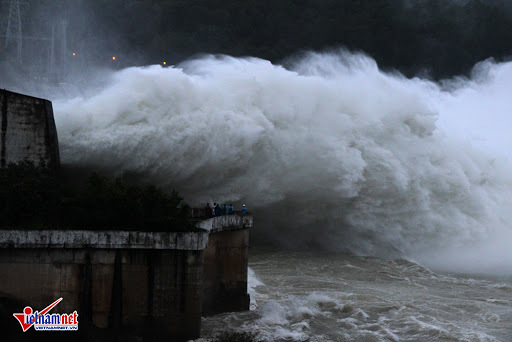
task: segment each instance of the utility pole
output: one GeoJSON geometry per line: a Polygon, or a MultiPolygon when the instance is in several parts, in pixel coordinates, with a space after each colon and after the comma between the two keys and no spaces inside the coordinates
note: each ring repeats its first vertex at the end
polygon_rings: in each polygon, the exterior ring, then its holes
{"type": "Polygon", "coordinates": [[[67,30],[68,24],[67,20],[62,20],[61,25],[61,32],[60,61],[60,65],[63,71],[65,72],[67,65],[68,60],[69,58],[67,46],[67,30]]]}
{"type": "Polygon", "coordinates": [[[58,75],[63,75],[68,71],[69,59],[67,40],[67,34],[68,20],[61,20],[60,24],[54,23],[52,26],[51,38],[39,38],[42,40],[48,39],[50,43],[48,49],[48,55],[47,72],[50,78],[58,79],[58,75]]]}
{"type": "Polygon", "coordinates": [[[17,61],[20,62],[22,61],[22,48],[23,44],[22,27],[21,18],[20,5],[27,4],[24,0],[10,0],[8,17],[7,24],[6,36],[5,44],[5,48],[12,44],[16,44],[17,50],[17,61]]]}
{"type": "Polygon", "coordinates": [[[49,49],[48,58],[48,63],[47,74],[51,77],[52,77],[55,71],[55,25],[56,24],[52,25],[52,32],[49,49]]]}

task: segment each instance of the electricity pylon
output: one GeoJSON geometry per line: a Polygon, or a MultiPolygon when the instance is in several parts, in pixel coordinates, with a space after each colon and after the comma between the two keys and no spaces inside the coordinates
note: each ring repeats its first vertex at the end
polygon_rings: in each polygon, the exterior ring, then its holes
{"type": "Polygon", "coordinates": [[[23,43],[22,28],[20,8],[20,5],[27,4],[24,0],[10,0],[6,34],[5,45],[6,49],[10,44],[16,44],[17,50],[17,59],[20,63],[22,59],[22,49],[23,43]]]}

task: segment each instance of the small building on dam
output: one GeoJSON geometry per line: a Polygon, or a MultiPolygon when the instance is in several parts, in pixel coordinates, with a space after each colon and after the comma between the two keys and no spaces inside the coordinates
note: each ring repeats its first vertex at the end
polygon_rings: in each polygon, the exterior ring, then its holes
{"type": "MultiPolygon", "coordinates": [[[[35,339],[50,332],[34,331],[39,327],[27,313],[42,312],[53,303],[61,299],[48,313],[70,314],[76,312],[78,316],[78,332],[53,332],[59,339],[63,335],[85,341],[105,341],[124,336],[140,341],[184,341],[200,337],[201,316],[226,312],[249,310],[249,299],[247,285],[249,230],[253,225],[253,215],[236,213],[197,221],[195,231],[177,232],[149,232],[114,230],[36,230],[28,228],[23,230],[6,229],[0,222],[0,311],[4,316],[1,325],[7,340],[20,338],[35,339]]],[[[57,168],[59,164],[58,142],[51,102],[0,89],[1,145],[1,168],[12,162],[27,160],[57,168]]]]}
{"type": "Polygon", "coordinates": [[[60,162],[59,157],[59,150],[57,134],[51,102],[47,100],[24,95],[0,89],[0,167],[4,167],[10,163],[15,163],[24,160],[28,160],[38,164],[43,161],[50,167],[58,167],[60,162]]]}

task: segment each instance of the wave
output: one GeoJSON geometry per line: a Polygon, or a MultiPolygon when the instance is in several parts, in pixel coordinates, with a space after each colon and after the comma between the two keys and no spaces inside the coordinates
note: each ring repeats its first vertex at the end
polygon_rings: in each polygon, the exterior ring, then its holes
{"type": "Polygon", "coordinates": [[[209,56],[185,62],[175,67],[150,66],[129,68],[113,73],[107,85],[94,89],[93,95],[53,101],[63,163],[102,170],[117,175],[131,172],[163,187],[178,189],[191,204],[202,206],[207,202],[246,204],[256,215],[257,223],[253,236],[262,243],[276,242],[285,247],[310,247],[382,256],[401,254],[416,256],[430,253],[435,250],[470,246],[510,232],[512,190],[510,157],[509,117],[512,101],[507,93],[512,85],[512,64],[486,61],[477,65],[471,78],[456,78],[437,83],[421,78],[409,79],[397,73],[384,73],[373,60],[365,55],[339,51],[335,53],[310,53],[286,68],[257,58],[235,58],[227,56],[209,56]]]}

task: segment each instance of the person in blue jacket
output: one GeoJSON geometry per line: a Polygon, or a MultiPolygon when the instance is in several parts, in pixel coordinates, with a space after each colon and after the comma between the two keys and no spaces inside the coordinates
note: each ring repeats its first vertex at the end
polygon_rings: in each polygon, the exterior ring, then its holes
{"type": "Polygon", "coordinates": [[[230,215],[234,214],[234,208],[232,204],[231,203],[228,207],[228,214],[230,215]]]}
{"type": "Polygon", "coordinates": [[[222,216],[222,210],[220,206],[218,205],[220,204],[216,204],[215,209],[215,216],[222,216]]]}
{"type": "Polygon", "coordinates": [[[246,214],[247,210],[245,204],[243,204],[242,207],[242,214],[246,214]]]}

